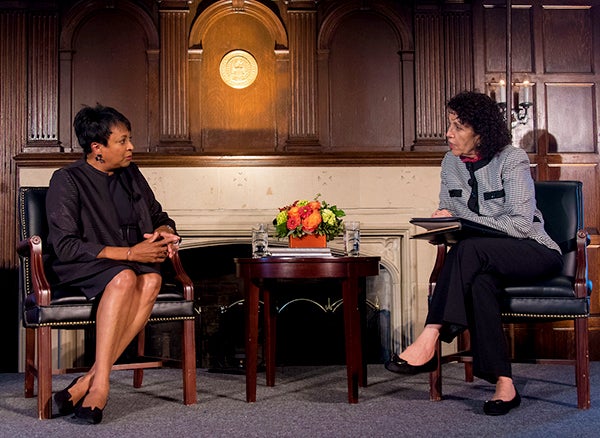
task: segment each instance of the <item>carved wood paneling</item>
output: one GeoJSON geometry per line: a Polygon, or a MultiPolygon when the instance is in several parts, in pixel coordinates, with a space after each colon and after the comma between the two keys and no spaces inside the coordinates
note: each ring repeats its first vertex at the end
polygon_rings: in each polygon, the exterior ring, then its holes
{"type": "Polygon", "coordinates": [[[214,3],[201,12],[192,23],[189,40],[190,78],[190,132],[197,150],[209,153],[272,153],[277,150],[283,150],[288,135],[289,111],[289,79],[287,37],[283,24],[273,10],[258,2],[249,0],[233,2],[227,1],[214,3]],[[219,68],[222,58],[234,50],[244,50],[256,60],[258,67],[257,79],[246,88],[235,89],[227,85],[220,76],[219,68]]]}
{"type": "MultiPolygon", "coordinates": [[[[483,16],[485,24],[484,30],[485,54],[485,65],[486,73],[504,73],[506,69],[506,7],[502,5],[486,5],[483,16]]],[[[533,72],[533,38],[534,34],[533,21],[533,10],[531,5],[513,5],[511,20],[511,34],[512,42],[511,46],[512,58],[511,62],[513,72],[533,72]]],[[[496,76],[497,80],[506,78],[503,76],[496,76]]]]}
{"type": "Polygon", "coordinates": [[[595,122],[594,118],[596,101],[595,96],[595,88],[593,83],[546,83],[545,87],[546,103],[547,131],[556,139],[550,146],[549,153],[595,153],[596,147],[595,122]]]}
{"type": "Polygon", "coordinates": [[[381,16],[371,13],[357,13],[349,16],[340,21],[332,38],[328,59],[329,119],[329,148],[336,150],[402,150],[403,142],[402,60],[399,54],[401,50],[396,32],[381,16]]]}
{"type": "Polygon", "coordinates": [[[416,99],[416,133],[415,150],[446,150],[445,137],[447,123],[445,108],[445,104],[449,98],[463,90],[472,90],[474,86],[473,49],[472,38],[472,13],[470,9],[459,6],[445,9],[429,6],[421,6],[415,13],[415,51],[416,75],[415,79],[416,99]]]}
{"type": "Polygon", "coordinates": [[[81,150],[73,134],[71,125],[74,116],[83,104],[93,105],[99,102],[105,105],[113,106],[125,114],[131,121],[135,143],[138,150],[149,150],[158,143],[158,54],[159,42],[157,26],[145,10],[133,2],[125,1],[110,3],[98,0],[74,3],[72,8],[66,10],[60,22],[59,55],[60,59],[59,106],[59,140],[66,151],[81,150]]]}
{"type": "Polygon", "coordinates": [[[160,70],[161,74],[160,101],[161,126],[160,135],[161,144],[158,148],[169,150],[174,148],[194,150],[189,137],[188,92],[187,33],[187,16],[190,11],[187,7],[175,10],[160,10],[161,31],[160,35],[161,45],[160,70]]]}
{"type": "Polygon", "coordinates": [[[593,33],[591,6],[587,5],[578,6],[568,5],[553,6],[545,5],[543,11],[543,37],[544,67],[545,73],[591,73],[593,69],[592,43],[593,33]]]}
{"type": "Polygon", "coordinates": [[[317,124],[318,116],[317,93],[316,40],[316,10],[292,10],[288,9],[290,69],[290,89],[291,93],[290,122],[290,128],[287,149],[292,150],[296,148],[300,150],[318,146],[318,137],[317,124]]]}
{"type": "MultiPolygon", "coordinates": [[[[444,28],[445,82],[446,98],[441,102],[444,103],[451,97],[462,91],[474,89],[473,67],[473,49],[471,41],[472,37],[471,17],[471,13],[466,11],[450,12],[444,14],[444,28]]],[[[445,132],[446,120],[444,116],[444,136],[445,132]]]]}
{"type": "Polygon", "coordinates": [[[0,247],[0,269],[15,269],[17,265],[16,247],[17,235],[17,217],[16,208],[17,178],[16,165],[12,157],[18,153],[26,138],[27,79],[27,47],[26,43],[27,21],[27,15],[19,12],[0,12],[0,132],[2,132],[2,141],[0,149],[0,162],[2,166],[2,181],[0,185],[0,239],[2,243],[0,247]]]}
{"type": "Polygon", "coordinates": [[[34,151],[59,151],[58,138],[58,38],[58,17],[54,12],[48,15],[35,14],[30,17],[29,35],[28,42],[29,47],[28,78],[28,125],[27,146],[23,149],[34,151]]]}
{"type": "Polygon", "coordinates": [[[419,147],[419,143],[430,144],[445,142],[446,123],[444,103],[446,99],[444,53],[444,21],[440,11],[425,11],[415,13],[415,58],[416,76],[415,80],[416,100],[416,147],[419,147]]]}

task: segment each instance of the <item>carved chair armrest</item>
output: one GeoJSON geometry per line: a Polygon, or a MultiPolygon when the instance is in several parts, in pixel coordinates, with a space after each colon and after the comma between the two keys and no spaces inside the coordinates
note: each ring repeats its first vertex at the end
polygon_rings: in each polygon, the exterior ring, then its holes
{"type": "Polygon", "coordinates": [[[29,258],[29,264],[28,268],[30,272],[25,274],[30,276],[33,292],[28,293],[35,293],[37,305],[46,306],[50,305],[51,297],[51,289],[49,283],[45,274],[42,251],[42,240],[39,236],[35,235],[21,241],[17,245],[17,251],[20,256],[24,258],[29,258]]]}
{"type": "Polygon", "coordinates": [[[577,244],[576,265],[576,269],[574,283],[575,295],[579,298],[586,298],[588,295],[588,283],[587,260],[587,250],[586,248],[590,240],[588,234],[583,230],[579,230],[577,234],[577,244]]]}
{"type": "Polygon", "coordinates": [[[429,296],[431,296],[434,290],[441,271],[442,267],[444,263],[448,247],[445,243],[437,244],[437,252],[436,259],[429,278],[429,296]]]}
{"type": "Polygon", "coordinates": [[[184,269],[178,252],[176,250],[173,255],[170,259],[175,272],[175,279],[181,283],[183,289],[183,293],[184,299],[190,301],[194,300],[194,289],[193,282],[187,274],[184,269]]]}

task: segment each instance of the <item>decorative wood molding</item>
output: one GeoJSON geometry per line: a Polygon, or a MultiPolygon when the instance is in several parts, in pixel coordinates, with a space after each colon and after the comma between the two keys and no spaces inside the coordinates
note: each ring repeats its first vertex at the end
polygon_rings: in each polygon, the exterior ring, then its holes
{"type": "MultiPolygon", "coordinates": [[[[444,153],[432,152],[412,153],[408,152],[386,153],[329,153],[300,154],[292,153],[265,155],[216,155],[194,154],[166,154],[142,152],[135,153],[134,160],[139,166],[146,167],[326,167],[357,167],[380,166],[419,167],[439,167],[444,153]]],[[[23,153],[14,157],[17,166],[24,168],[47,168],[62,167],[82,157],[80,153],[23,153]]]]}
{"type": "Polygon", "coordinates": [[[371,10],[377,13],[387,20],[391,22],[391,26],[397,33],[398,45],[404,51],[409,51],[414,50],[414,43],[413,36],[410,31],[412,26],[390,6],[389,2],[374,0],[367,3],[362,0],[350,0],[334,4],[333,9],[329,10],[320,27],[321,30],[318,39],[318,51],[327,51],[331,45],[331,41],[338,25],[347,15],[358,11],[371,10]]]}
{"type": "Polygon", "coordinates": [[[308,143],[309,148],[319,147],[317,123],[318,117],[317,91],[316,40],[316,10],[288,10],[290,41],[290,88],[291,92],[290,125],[289,138],[285,149],[296,149],[294,144],[301,138],[303,143],[308,143]]]}
{"type": "MultiPolygon", "coordinates": [[[[135,153],[134,160],[139,166],[146,167],[326,167],[439,167],[447,148],[443,151],[419,152],[350,153],[284,153],[264,155],[247,155],[239,154],[235,155],[181,154],[166,154],[147,152],[141,152],[135,153]]],[[[81,158],[81,153],[20,153],[12,158],[19,168],[50,168],[61,167],[81,158]]],[[[529,154],[532,169],[539,165],[544,166],[572,165],[577,166],[598,164],[597,156],[593,154],[555,154],[545,155],[529,154]]]]}
{"type": "Polygon", "coordinates": [[[26,141],[27,111],[27,14],[19,12],[8,12],[0,11],[0,53],[2,53],[2,62],[0,62],[0,115],[0,129],[3,141],[0,151],[0,162],[3,168],[2,177],[2,196],[0,196],[0,209],[3,224],[0,228],[0,238],[2,242],[0,249],[0,269],[16,269],[18,257],[16,253],[17,229],[16,195],[17,191],[16,164],[12,159],[26,141]]]}
{"type": "Polygon", "coordinates": [[[162,49],[160,59],[160,92],[161,96],[160,101],[161,127],[159,150],[168,150],[172,148],[187,150],[193,150],[189,135],[188,94],[187,33],[187,16],[189,12],[189,8],[181,8],[176,10],[160,10],[161,31],[160,36],[162,49]]]}
{"type": "Polygon", "coordinates": [[[202,43],[205,35],[208,29],[213,24],[224,16],[233,13],[242,13],[247,14],[253,17],[263,24],[272,37],[276,44],[275,49],[282,49],[288,47],[288,40],[286,31],[282,24],[268,7],[254,0],[245,0],[242,5],[237,7],[232,0],[216,2],[208,7],[201,13],[202,19],[197,19],[190,30],[189,43],[189,48],[192,49],[202,48],[202,43]]]}
{"type": "Polygon", "coordinates": [[[443,19],[440,11],[420,11],[415,14],[415,65],[416,75],[415,80],[416,102],[416,142],[415,149],[419,148],[419,141],[435,147],[436,143],[445,140],[445,129],[446,125],[444,104],[445,100],[445,86],[444,79],[445,75],[444,54],[443,19]]]}
{"type": "Polygon", "coordinates": [[[71,7],[65,16],[61,18],[59,44],[60,75],[59,84],[60,117],[59,122],[59,137],[66,150],[71,151],[76,148],[77,141],[73,136],[72,123],[75,108],[72,107],[73,83],[73,59],[75,38],[83,23],[97,12],[107,9],[115,9],[128,17],[142,28],[148,63],[147,68],[148,100],[147,129],[150,134],[150,145],[155,145],[159,142],[158,133],[159,116],[158,105],[158,92],[159,84],[158,61],[157,57],[160,52],[160,42],[157,26],[147,12],[133,2],[126,1],[108,2],[101,0],[90,0],[83,2],[78,2],[71,7]]]}
{"type": "Polygon", "coordinates": [[[46,13],[34,13],[29,18],[28,58],[29,62],[28,69],[28,127],[26,150],[31,151],[40,150],[61,152],[58,137],[58,116],[57,112],[58,104],[58,18],[56,12],[50,11],[46,13]]]}

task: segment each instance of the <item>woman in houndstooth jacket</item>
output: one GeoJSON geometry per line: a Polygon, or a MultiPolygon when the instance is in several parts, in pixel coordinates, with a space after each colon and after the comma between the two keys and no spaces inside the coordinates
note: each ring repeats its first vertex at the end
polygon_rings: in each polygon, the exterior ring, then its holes
{"type": "Polygon", "coordinates": [[[537,208],[529,161],[525,151],[511,146],[510,132],[496,103],[487,95],[474,92],[462,92],[447,103],[448,129],[446,133],[449,149],[442,162],[439,207],[431,216],[435,217],[454,216],[471,220],[507,233],[508,237],[469,237],[451,247],[432,296],[424,330],[400,355],[394,354],[385,365],[388,370],[401,374],[414,374],[433,371],[437,365],[434,353],[437,339],[450,343],[462,330],[468,328],[471,335],[474,375],[496,385],[494,396],[484,404],[484,412],[489,415],[503,415],[519,405],[521,400],[512,380],[511,365],[503,332],[498,298],[502,287],[516,281],[541,279],[562,269],[562,259],[558,245],[546,234],[542,215],[537,208]]]}

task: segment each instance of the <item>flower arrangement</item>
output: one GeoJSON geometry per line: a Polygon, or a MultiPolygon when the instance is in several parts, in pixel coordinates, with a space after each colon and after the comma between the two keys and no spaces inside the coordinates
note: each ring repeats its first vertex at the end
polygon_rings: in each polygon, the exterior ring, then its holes
{"type": "Polygon", "coordinates": [[[273,222],[275,229],[275,237],[284,238],[291,236],[296,237],[301,237],[312,234],[321,235],[325,235],[327,241],[331,241],[343,231],[342,217],[345,216],[345,212],[334,205],[330,205],[324,201],[319,201],[320,194],[317,194],[314,200],[297,200],[291,205],[279,208],[279,212],[273,222]]]}

